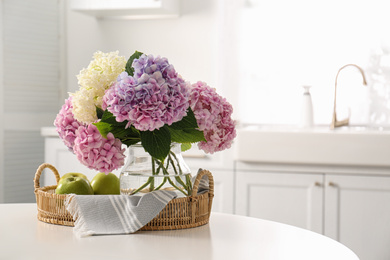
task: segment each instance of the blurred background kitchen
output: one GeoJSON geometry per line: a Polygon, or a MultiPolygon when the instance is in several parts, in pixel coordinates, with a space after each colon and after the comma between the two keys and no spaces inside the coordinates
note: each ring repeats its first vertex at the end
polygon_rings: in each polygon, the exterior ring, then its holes
{"type": "Polygon", "coordinates": [[[40,127],[51,125],[68,92],[75,92],[78,88],[76,76],[80,70],[88,65],[94,52],[98,50],[105,52],[119,50],[120,55],[130,56],[134,50],[167,57],[183,77],[191,82],[204,81],[215,88],[233,104],[235,117],[240,124],[282,124],[293,125],[299,123],[302,85],[311,85],[315,124],[327,125],[331,121],[334,89],[334,79],[337,71],[343,64],[354,63],[365,68],[369,82],[368,88],[363,87],[357,70],[349,69],[340,77],[338,105],[340,116],[350,107],[352,124],[388,125],[390,120],[390,107],[389,103],[390,35],[386,32],[390,19],[386,13],[385,1],[329,1],[322,3],[307,0],[279,1],[244,0],[240,1],[210,0],[179,0],[179,11],[171,17],[163,18],[158,15],[147,17],[134,15],[126,17],[114,16],[108,11],[100,17],[83,12],[72,10],[71,1],[31,0],[1,0],[1,81],[0,136],[1,140],[0,163],[0,202],[22,202],[33,201],[31,179],[29,175],[44,158],[43,138],[40,134],[40,127]]]}
{"type": "MultiPolygon", "coordinates": [[[[73,1],[59,0],[0,0],[0,82],[0,203],[35,202],[32,180],[37,167],[49,157],[55,162],[61,154],[45,153],[45,140],[53,134],[41,133],[42,127],[51,127],[55,117],[67,96],[78,89],[77,75],[81,69],[88,66],[94,52],[98,50],[105,52],[118,50],[120,55],[128,57],[136,50],[149,54],[166,56],[181,75],[190,82],[205,81],[233,104],[235,117],[239,127],[251,125],[279,125],[285,127],[297,126],[300,120],[303,85],[310,85],[315,126],[328,127],[332,119],[336,72],[345,64],[358,64],[364,71],[369,85],[363,86],[360,72],[352,67],[344,70],[338,80],[337,112],[341,119],[351,113],[350,124],[380,130],[386,129],[390,124],[390,36],[388,28],[390,20],[386,0],[335,0],[323,1],[301,0],[134,0],[130,1],[84,0],[73,1]],[[110,10],[110,5],[117,5],[123,2],[136,8],[124,13],[110,10]],[[152,7],[161,2],[173,7],[168,12],[161,9],[146,11],[141,6],[152,7]],[[98,7],[106,6],[103,11],[93,12],[98,7]]],[[[236,176],[233,147],[229,153],[207,158],[207,163],[198,158],[194,162],[213,166],[216,179],[225,185],[220,193],[232,203],[216,202],[216,209],[223,212],[237,213],[234,186],[236,176]]],[[[64,149],[63,154],[72,155],[64,149]]]]}

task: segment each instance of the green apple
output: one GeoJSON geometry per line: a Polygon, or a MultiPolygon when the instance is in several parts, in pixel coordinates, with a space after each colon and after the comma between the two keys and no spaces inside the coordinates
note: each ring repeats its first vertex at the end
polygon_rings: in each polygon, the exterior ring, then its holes
{"type": "Polygon", "coordinates": [[[91,185],[95,194],[99,195],[116,194],[120,194],[120,183],[119,178],[114,174],[112,173],[106,174],[102,172],[95,175],[91,182],[91,185]]]}
{"type": "Polygon", "coordinates": [[[80,177],[73,177],[69,176],[71,177],[67,177],[60,180],[55,191],[56,194],[69,194],[73,193],[79,195],[93,195],[94,193],[92,188],[91,185],[87,179],[80,177]]]}
{"type": "Polygon", "coordinates": [[[69,172],[71,173],[67,173],[63,175],[60,179],[60,180],[63,179],[70,177],[80,177],[88,180],[87,176],[81,173],[69,172]]]}

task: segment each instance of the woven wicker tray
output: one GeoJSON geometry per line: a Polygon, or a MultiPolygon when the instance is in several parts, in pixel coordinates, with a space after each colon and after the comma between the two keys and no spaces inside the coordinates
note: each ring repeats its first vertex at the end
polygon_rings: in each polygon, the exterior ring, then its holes
{"type": "MultiPolygon", "coordinates": [[[[193,194],[188,197],[178,198],[171,200],[161,212],[151,221],[139,230],[166,230],[192,228],[206,224],[208,224],[214,195],[214,182],[212,174],[206,170],[202,170],[197,176],[193,188],[193,194]],[[198,195],[198,188],[200,180],[205,174],[209,179],[209,191],[198,195]]],[[[41,187],[39,183],[40,177],[44,169],[48,168],[55,174],[57,184],[59,182],[60,176],[56,168],[50,164],[44,163],[37,169],[34,180],[34,184],[38,213],[37,218],[41,221],[48,223],[69,226],[74,226],[74,221],[72,217],[65,207],[64,202],[68,195],[59,194],[55,194],[55,190],[57,185],[41,187]]]]}

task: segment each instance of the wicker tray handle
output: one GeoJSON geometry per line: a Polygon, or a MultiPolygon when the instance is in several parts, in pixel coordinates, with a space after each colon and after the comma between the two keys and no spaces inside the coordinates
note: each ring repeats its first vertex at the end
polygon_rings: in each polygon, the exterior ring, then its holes
{"type": "Polygon", "coordinates": [[[56,168],[52,165],[47,163],[44,163],[40,165],[36,172],[34,179],[34,186],[35,190],[39,188],[40,188],[40,184],[39,180],[42,173],[45,168],[49,168],[55,174],[57,185],[60,179],[60,176],[56,168]]]}
{"type": "Polygon", "coordinates": [[[212,175],[210,171],[206,170],[202,170],[197,174],[193,187],[192,195],[193,197],[197,196],[198,189],[200,181],[204,175],[207,175],[209,180],[209,192],[210,196],[213,196],[214,194],[214,180],[212,175]]]}

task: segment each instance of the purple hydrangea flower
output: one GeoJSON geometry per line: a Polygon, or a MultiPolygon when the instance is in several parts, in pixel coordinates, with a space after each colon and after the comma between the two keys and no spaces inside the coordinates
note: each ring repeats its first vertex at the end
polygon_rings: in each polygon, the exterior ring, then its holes
{"type": "Polygon", "coordinates": [[[121,148],[122,144],[120,140],[115,138],[112,133],[107,133],[107,139],[102,136],[95,125],[91,124],[87,126],[80,126],[76,132],[76,137],[74,141],[74,151],[79,161],[90,169],[94,169],[100,172],[104,172],[107,174],[112,171],[115,170],[124,165],[124,161],[125,155],[124,156],[125,149],[121,148]]]}
{"type": "Polygon", "coordinates": [[[103,101],[102,108],[103,110],[107,109],[114,114],[118,122],[122,122],[129,119],[128,115],[131,109],[135,105],[134,101],[135,97],[135,87],[137,86],[137,82],[134,78],[129,76],[126,72],[122,72],[118,77],[116,82],[106,91],[103,97],[103,101]]]}
{"type": "Polygon", "coordinates": [[[152,75],[154,72],[159,71],[161,72],[163,78],[166,79],[176,78],[179,76],[178,75],[173,66],[174,65],[169,64],[168,59],[163,57],[157,56],[155,59],[153,55],[148,55],[142,54],[138,59],[134,59],[132,66],[134,69],[134,78],[138,79],[139,78],[144,74],[152,75]]]}
{"type": "Polygon", "coordinates": [[[135,59],[133,63],[135,70],[134,77],[129,76],[126,72],[121,73],[116,82],[107,90],[103,99],[103,109],[108,109],[116,118],[118,122],[128,121],[128,128],[131,124],[137,129],[141,131],[152,131],[160,128],[165,124],[170,125],[175,122],[179,121],[187,114],[187,110],[189,106],[189,84],[178,76],[172,65],[169,64],[166,58],[164,58],[142,55],[139,59],[135,59]]]}
{"type": "Polygon", "coordinates": [[[66,146],[67,146],[69,150],[73,152],[74,140],[76,138],[76,134],[75,133],[78,128],[84,124],[75,119],[73,114],[72,111],[73,107],[72,102],[72,97],[70,96],[69,98],[65,100],[65,104],[64,104],[59,112],[56,117],[54,124],[56,126],[56,130],[66,146]]]}
{"type": "Polygon", "coordinates": [[[205,136],[206,142],[203,141],[198,143],[198,147],[208,153],[212,153],[224,150],[230,148],[234,138],[236,137],[235,123],[231,117],[233,110],[232,106],[226,100],[226,99],[218,95],[215,90],[203,82],[198,82],[192,85],[190,97],[190,106],[193,111],[199,127],[199,130],[203,131],[205,136]]]}

